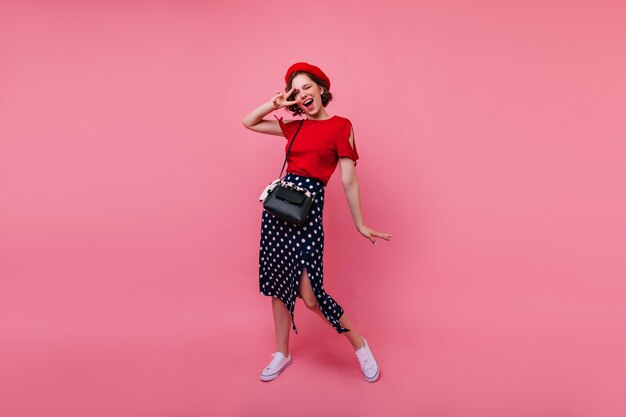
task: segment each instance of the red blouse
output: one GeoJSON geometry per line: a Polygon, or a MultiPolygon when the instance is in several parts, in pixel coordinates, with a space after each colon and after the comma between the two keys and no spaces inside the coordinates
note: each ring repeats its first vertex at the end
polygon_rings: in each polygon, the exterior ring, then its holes
{"type": "MultiPolygon", "coordinates": [[[[301,128],[292,146],[287,162],[287,171],[293,173],[319,179],[326,185],[336,168],[340,157],[348,157],[354,161],[354,166],[359,157],[356,148],[356,140],[352,149],[349,139],[352,127],[349,119],[336,115],[324,120],[315,120],[305,119],[301,128]]],[[[286,151],[301,122],[297,119],[284,124],[282,117],[273,116],[277,118],[280,127],[287,141],[285,147],[286,151]]]]}

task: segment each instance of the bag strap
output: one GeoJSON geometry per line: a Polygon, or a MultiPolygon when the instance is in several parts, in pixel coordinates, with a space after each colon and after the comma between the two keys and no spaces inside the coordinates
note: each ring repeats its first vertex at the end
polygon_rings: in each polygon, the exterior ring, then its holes
{"type": "Polygon", "coordinates": [[[290,150],[297,135],[299,131],[303,124],[304,119],[301,119],[297,130],[293,137],[286,153],[285,159],[280,173],[279,178],[282,178],[282,174],[285,167],[290,150]]]}

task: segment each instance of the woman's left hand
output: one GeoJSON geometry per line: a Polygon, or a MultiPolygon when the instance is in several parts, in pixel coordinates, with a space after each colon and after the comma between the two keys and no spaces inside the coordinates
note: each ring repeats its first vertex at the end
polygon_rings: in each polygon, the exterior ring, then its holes
{"type": "Polygon", "coordinates": [[[363,236],[367,238],[374,244],[377,244],[373,237],[376,237],[384,239],[388,241],[391,239],[391,235],[387,233],[383,233],[375,231],[371,229],[364,225],[360,227],[359,226],[358,230],[363,236]]]}

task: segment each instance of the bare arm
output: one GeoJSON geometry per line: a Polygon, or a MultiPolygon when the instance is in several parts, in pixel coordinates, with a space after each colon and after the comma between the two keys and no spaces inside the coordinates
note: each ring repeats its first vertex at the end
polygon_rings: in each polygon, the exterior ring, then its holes
{"type": "MultiPolygon", "coordinates": [[[[368,228],[364,223],[361,208],[359,184],[355,166],[353,161],[347,157],[340,157],[339,162],[343,187],[354,222],[355,226],[360,233],[374,244],[376,244],[374,237],[381,238],[390,241],[391,235],[387,233],[381,233],[368,228]]],[[[353,146],[353,135],[351,132],[350,138],[350,142],[353,146]]]]}
{"type": "Polygon", "coordinates": [[[264,103],[246,115],[242,121],[242,123],[246,128],[257,132],[279,136],[284,136],[277,120],[265,120],[264,117],[279,108],[297,103],[297,101],[288,101],[284,98],[289,96],[294,89],[293,87],[289,92],[285,93],[277,92],[275,96],[269,101],[264,103]]]}

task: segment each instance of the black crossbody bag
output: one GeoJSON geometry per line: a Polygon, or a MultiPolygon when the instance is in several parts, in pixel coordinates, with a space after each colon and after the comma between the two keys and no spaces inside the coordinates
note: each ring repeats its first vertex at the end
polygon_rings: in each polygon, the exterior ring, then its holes
{"type": "MultiPolygon", "coordinates": [[[[281,181],[274,188],[269,190],[263,204],[264,209],[269,213],[281,219],[296,225],[303,225],[309,214],[313,199],[311,195],[305,191],[301,191],[298,187],[292,187],[285,184],[281,181]]],[[[282,178],[282,174],[286,164],[290,150],[297,135],[304,122],[301,119],[300,124],[289,145],[279,177],[282,178]]]]}

